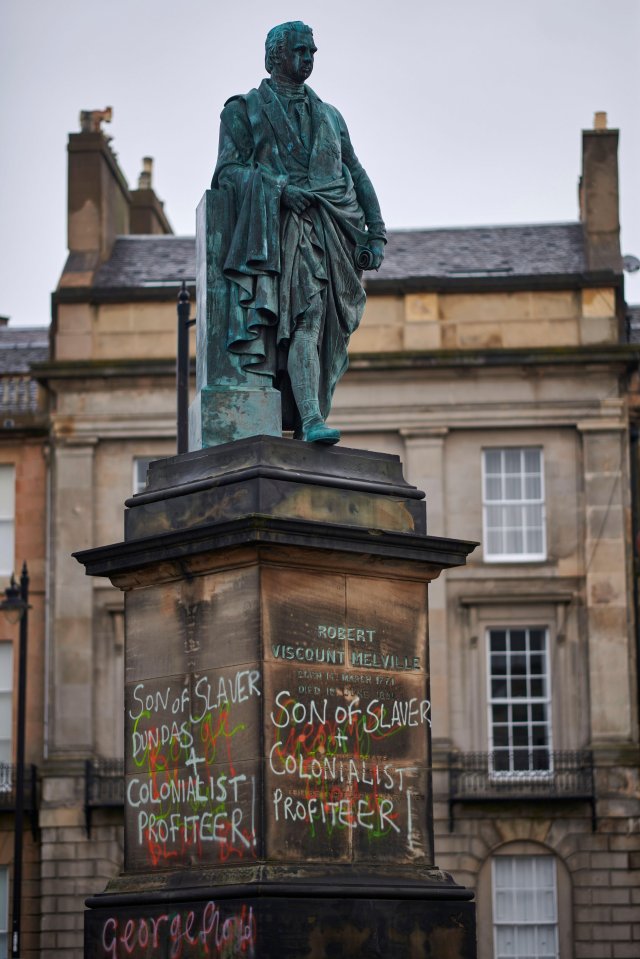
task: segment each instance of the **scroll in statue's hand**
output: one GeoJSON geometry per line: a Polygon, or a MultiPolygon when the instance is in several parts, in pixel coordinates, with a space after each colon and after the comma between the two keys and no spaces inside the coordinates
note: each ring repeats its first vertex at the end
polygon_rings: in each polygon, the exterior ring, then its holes
{"type": "Polygon", "coordinates": [[[378,270],[384,258],[384,241],[379,239],[371,238],[368,241],[366,246],[358,246],[356,249],[356,264],[359,269],[366,270],[378,270]]]}
{"type": "Polygon", "coordinates": [[[313,199],[312,195],[300,188],[292,185],[287,185],[282,192],[282,202],[284,206],[299,214],[303,213],[311,203],[313,199]]]}

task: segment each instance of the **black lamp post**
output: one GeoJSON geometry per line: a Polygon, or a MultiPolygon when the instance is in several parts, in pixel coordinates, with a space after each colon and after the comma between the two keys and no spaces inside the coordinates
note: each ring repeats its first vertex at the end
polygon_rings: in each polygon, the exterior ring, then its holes
{"type": "Polygon", "coordinates": [[[20,936],[21,914],[23,826],[24,816],[24,775],[27,657],[29,579],[26,561],[22,569],[19,585],[12,574],[10,585],[5,590],[5,598],[0,603],[0,609],[11,623],[20,623],[17,716],[16,774],[15,827],[14,836],[14,878],[13,885],[11,955],[12,959],[20,959],[20,936]]]}
{"type": "Polygon", "coordinates": [[[189,318],[190,308],[190,296],[184,280],[178,297],[177,312],[177,324],[178,322],[176,371],[177,389],[177,454],[188,453],[188,415],[189,393],[189,370],[190,366],[189,349],[189,328],[197,321],[189,318]]]}

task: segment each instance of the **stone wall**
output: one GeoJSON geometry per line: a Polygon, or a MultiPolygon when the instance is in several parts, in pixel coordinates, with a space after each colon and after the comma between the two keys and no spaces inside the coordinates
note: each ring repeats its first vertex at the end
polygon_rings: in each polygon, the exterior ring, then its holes
{"type": "Polygon", "coordinates": [[[436,797],[436,860],[440,866],[477,891],[479,959],[490,959],[493,955],[491,894],[489,867],[494,854],[553,854],[558,864],[559,929],[562,959],[621,959],[640,955],[640,791],[637,762],[630,757],[628,765],[621,765],[619,756],[615,766],[600,766],[596,768],[597,824],[593,832],[589,804],[568,802],[456,805],[453,832],[448,831],[448,810],[445,775],[438,776],[440,790],[436,797]]]}
{"type": "MultiPolygon", "coordinates": [[[[37,959],[40,955],[41,931],[40,921],[41,915],[41,879],[40,844],[32,837],[30,817],[26,814],[24,822],[21,921],[21,956],[25,959],[37,959]]],[[[14,844],[14,822],[12,813],[0,813],[0,864],[11,864],[13,860],[14,844]]],[[[11,932],[12,900],[9,895],[9,910],[7,920],[7,927],[9,931],[8,944],[8,955],[11,951],[11,932]]],[[[13,884],[13,870],[10,866],[9,873],[10,883],[13,884]]]]}
{"type": "Polygon", "coordinates": [[[42,866],[41,895],[42,927],[41,956],[45,959],[83,956],[84,901],[88,895],[103,891],[109,879],[119,872],[123,859],[123,837],[122,814],[119,810],[97,810],[93,812],[89,835],[85,817],[83,776],[51,770],[44,782],[44,800],[46,806],[41,813],[41,848],[42,866]]]}

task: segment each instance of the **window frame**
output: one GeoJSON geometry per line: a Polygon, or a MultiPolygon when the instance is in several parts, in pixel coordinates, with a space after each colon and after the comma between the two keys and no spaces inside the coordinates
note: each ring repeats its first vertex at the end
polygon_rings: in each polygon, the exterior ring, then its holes
{"type": "MultiPolygon", "coordinates": [[[[502,926],[521,928],[528,927],[553,926],[555,934],[555,952],[553,957],[547,955],[543,959],[559,959],[561,941],[557,859],[552,853],[546,855],[534,854],[510,854],[494,855],[491,860],[492,922],[494,956],[498,959],[502,959],[504,953],[499,953],[498,938],[498,928],[502,926]],[[531,920],[526,920],[513,918],[507,921],[498,920],[497,895],[500,890],[496,881],[497,865],[506,861],[516,862],[514,860],[529,860],[534,866],[534,877],[536,873],[536,866],[543,861],[548,861],[552,863],[553,884],[549,887],[534,885],[533,890],[527,890],[525,886],[521,891],[553,891],[554,921],[546,921],[541,917],[537,917],[531,920]]],[[[522,954],[518,952],[513,952],[513,959],[518,959],[522,954]]],[[[512,882],[508,888],[515,890],[519,888],[512,882]]]]}
{"type": "MultiPolygon", "coordinates": [[[[485,626],[486,669],[487,738],[491,779],[530,782],[546,780],[553,776],[553,721],[550,640],[550,625],[517,623],[508,625],[502,624],[485,626]],[[492,691],[492,658],[491,637],[492,632],[502,632],[523,631],[527,634],[525,652],[528,664],[531,653],[529,645],[529,633],[534,630],[543,632],[544,638],[544,697],[527,696],[523,697],[494,697],[492,691]],[[547,743],[545,747],[548,757],[548,769],[536,769],[531,766],[532,734],[533,721],[527,718],[528,743],[526,747],[513,747],[513,719],[508,720],[509,743],[507,747],[510,766],[513,766],[515,753],[529,752],[529,768],[520,770],[513,768],[507,770],[495,769],[495,751],[505,752],[505,746],[495,744],[494,737],[493,706],[498,705],[542,705],[546,706],[546,715],[547,743]]],[[[512,655],[514,651],[509,648],[505,655],[512,655]]],[[[510,641],[507,634],[507,646],[510,641]]],[[[531,674],[527,671],[527,679],[531,674]]],[[[506,675],[511,676],[510,670],[506,675]]]]}
{"type": "Polygon", "coordinates": [[[132,462],[132,495],[136,495],[142,492],[144,492],[146,484],[146,476],[150,463],[158,459],[159,455],[134,455],[132,462]],[[139,481],[138,468],[141,463],[146,463],[145,475],[140,485],[139,481]]]}
{"type": "Polygon", "coordinates": [[[9,701],[9,726],[7,736],[0,736],[0,741],[8,741],[8,752],[9,754],[7,759],[0,759],[1,764],[11,766],[13,762],[14,732],[13,723],[14,693],[14,645],[12,641],[0,639],[0,648],[8,650],[9,658],[9,669],[7,670],[8,682],[6,686],[2,685],[2,675],[4,675],[4,669],[0,677],[0,694],[7,694],[9,701]]]}
{"type": "Polygon", "coordinates": [[[0,865],[0,876],[4,875],[4,892],[2,889],[2,883],[0,880],[0,936],[4,934],[5,939],[6,951],[2,953],[1,939],[0,942],[0,959],[9,956],[10,952],[9,906],[10,877],[8,865],[0,865]],[[2,920],[4,912],[4,930],[2,927],[2,920]]]}
{"type": "MultiPolygon", "coordinates": [[[[546,527],[546,499],[544,449],[541,445],[520,446],[509,445],[505,446],[491,446],[483,447],[481,452],[482,493],[483,560],[488,563],[514,563],[541,562],[548,559],[548,549],[546,527]],[[527,451],[535,451],[539,453],[540,459],[540,468],[539,472],[541,493],[539,498],[533,499],[505,500],[489,500],[487,494],[487,454],[491,452],[500,452],[503,456],[507,451],[512,452],[517,450],[522,455],[527,451]],[[522,507],[537,505],[541,506],[541,522],[542,550],[538,552],[508,553],[495,553],[489,552],[488,519],[488,507],[493,506],[507,506],[509,505],[522,507]]],[[[521,469],[520,476],[525,475],[521,469]]],[[[502,471],[501,476],[507,475],[502,471]]]]}
{"type": "MultiPolygon", "coordinates": [[[[0,471],[10,471],[11,480],[10,485],[13,492],[11,506],[11,508],[5,513],[2,499],[0,496],[0,521],[10,521],[11,525],[11,533],[10,564],[8,568],[4,568],[0,563],[0,577],[11,576],[14,570],[15,560],[16,507],[16,468],[14,463],[0,463],[0,471]]],[[[2,550],[0,550],[0,558],[2,554],[2,550]]]]}

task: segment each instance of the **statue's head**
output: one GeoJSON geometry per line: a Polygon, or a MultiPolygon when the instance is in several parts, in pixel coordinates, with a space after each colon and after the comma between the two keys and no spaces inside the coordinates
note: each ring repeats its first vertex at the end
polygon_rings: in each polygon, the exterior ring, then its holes
{"type": "Polygon", "coordinates": [[[277,72],[298,83],[303,83],[311,74],[313,67],[314,56],[316,49],[313,39],[312,28],[300,21],[292,21],[280,24],[271,29],[267,35],[265,47],[265,64],[267,72],[271,74],[277,72]]]}

